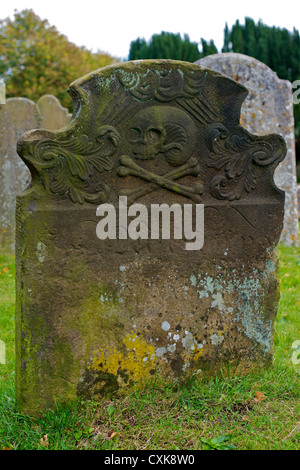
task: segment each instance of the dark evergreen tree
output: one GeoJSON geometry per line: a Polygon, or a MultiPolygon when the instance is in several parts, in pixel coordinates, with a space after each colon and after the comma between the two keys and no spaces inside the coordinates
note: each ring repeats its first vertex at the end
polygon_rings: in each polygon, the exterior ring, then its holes
{"type": "Polygon", "coordinates": [[[218,53],[218,51],[212,39],[209,43],[202,38],[201,39],[202,48],[201,57],[203,57],[218,53]]]}
{"type": "Polygon", "coordinates": [[[293,81],[300,78],[300,40],[299,33],[295,28],[292,33],[285,28],[269,27],[260,21],[256,24],[251,18],[245,18],[245,24],[241,25],[237,20],[230,30],[226,23],[224,33],[224,44],[221,52],[237,52],[252,56],[263,62],[275,71],[280,78],[287,79],[293,81]]]}
{"type": "Polygon", "coordinates": [[[131,46],[129,60],[136,59],[145,59],[147,54],[146,53],[147,46],[146,43],[145,39],[137,38],[137,40],[131,42],[131,46]]]}
{"type": "Polygon", "coordinates": [[[255,54],[256,46],[256,31],[255,22],[251,19],[246,17],[245,22],[245,35],[244,33],[245,41],[245,50],[247,51],[247,55],[252,56],[255,54]]]}
{"type": "Polygon", "coordinates": [[[231,32],[231,37],[230,37],[232,45],[232,49],[234,52],[241,53],[245,53],[245,48],[246,44],[244,38],[244,32],[243,27],[240,26],[239,21],[240,20],[237,20],[231,32]]]}
{"type": "Polygon", "coordinates": [[[230,52],[231,45],[230,40],[231,42],[230,34],[227,22],[226,22],[224,30],[224,44],[222,50],[223,54],[224,53],[230,52]]]}
{"type": "Polygon", "coordinates": [[[197,43],[191,42],[188,35],[186,33],[182,38],[180,34],[176,34],[162,31],[160,34],[153,35],[148,43],[143,39],[139,38],[130,43],[129,60],[148,59],[168,59],[181,60],[191,62],[197,61],[200,57],[200,55],[197,43]]]}

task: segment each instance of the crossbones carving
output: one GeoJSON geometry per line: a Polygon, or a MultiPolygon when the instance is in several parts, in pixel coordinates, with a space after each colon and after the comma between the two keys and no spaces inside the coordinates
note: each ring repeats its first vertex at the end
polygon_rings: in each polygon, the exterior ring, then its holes
{"type": "Polygon", "coordinates": [[[195,202],[200,202],[203,191],[203,186],[201,182],[191,187],[182,185],[173,181],[188,175],[199,176],[200,168],[196,159],[192,157],[183,165],[175,169],[164,175],[159,175],[151,172],[141,167],[136,163],[127,155],[122,155],[120,158],[120,165],[117,169],[117,174],[120,176],[135,176],[143,179],[149,182],[149,183],[133,189],[124,189],[120,191],[120,195],[127,196],[132,201],[147,194],[160,187],[182,195],[189,198],[195,202]]]}

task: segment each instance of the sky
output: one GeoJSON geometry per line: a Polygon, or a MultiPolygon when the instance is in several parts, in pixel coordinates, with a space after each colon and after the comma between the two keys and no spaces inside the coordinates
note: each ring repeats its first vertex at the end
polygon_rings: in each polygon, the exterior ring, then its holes
{"type": "Polygon", "coordinates": [[[223,34],[225,23],[231,26],[238,19],[244,24],[244,17],[250,17],[256,21],[261,20],[267,25],[272,26],[284,27],[291,31],[295,28],[300,30],[299,0],[286,0],[282,2],[267,2],[263,0],[216,0],[212,1],[208,0],[114,0],[15,0],[11,2],[2,0],[0,7],[0,19],[13,16],[14,10],[33,9],[42,19],[46,19],[72,42],[79,46],[85,46],[94,52],[100,50],[120,59],[127,59],[131,41],[141,36],[148,41],[153,34],[163,31],[182,34],[187,33],[191,41],[199,43],[202,36],[207,41],[213,39],[219,51],[223,45],[223,34]]]}

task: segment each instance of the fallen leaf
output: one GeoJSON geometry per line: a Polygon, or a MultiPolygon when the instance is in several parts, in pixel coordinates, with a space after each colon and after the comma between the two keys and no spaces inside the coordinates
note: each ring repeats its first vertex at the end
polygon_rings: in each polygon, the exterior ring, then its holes
{"type": "Polygon", "coordinates": [[[7,447],[3,447],[2,450],[13,450],[11,448],[7,447]]]}
{"type": "Polygon", "coordinates": [[[48,435],[44,435],[43,439],[42,437],[40,441],[40,442],[42,446],[48,446],[48,435]]]}
{"type": "Polygon", "coordinates": [[[7,273],[8,272],[11,270],[7,267],[3,267],[3,272],[7,273]]]}
{"type": "Polygon", "coordinates": [[[259,402],[267,398],[264,394],[265,393],[263,393],[259,391],[257,391],[255,397],[254,396],[254,401],[258,403],[259,402]]]}

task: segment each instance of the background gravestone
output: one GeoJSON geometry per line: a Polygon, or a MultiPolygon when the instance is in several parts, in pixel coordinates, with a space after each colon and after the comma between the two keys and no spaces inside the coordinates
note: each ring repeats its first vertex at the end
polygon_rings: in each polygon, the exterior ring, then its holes
{"type": "Polygon", "coordinates": [[[6,95],[5,88],[5,84],[4,80],[0,78],[0,105],[3,104],[5,104],[6,95]]]}
{"type": "Polygon", "coordinates": [[[71,116],[66,108],[63,107],[55,96],[51,95],[43,95],[37,102],[38,120],[39,128],[43,128],[49,130],[55,130],[60,129],[66,125],[70,120],[71,116]]]}
{"type": "Polygon", "coordinates": [[[69,122],[70,116],[67,110],[61,106],[58,100],[53,95],[45,95],[38,100],[37,104],[30,100],[25,98],[9,98],[0,108],[0,185],[1,189],[0,194],[0,249],[14,251],[15,239],[15,205],[16,195],[24,190],[28,185],[31,179],[29,170],[17,154],[16,149],[17,141],[22,134],[30,129],[45,128],[51,130],[55,130],[61,128],[69,122]]]}
{"type": "Polygon", "coordinates": [[[243,104],[241,112],[241,124],[250,132],[257,135],[263,135],[267,133],[278,133],[285,139],[287,146],[287,156],[275,171],[275,181],[279,188],[286,191],[284,225],[280,240],[287,246],[298,245],[298,215],[295,147],[292,89],[290,81],[279,79],[276,73],[260,61],[246,55],[235,53],[222,53],[205,57],[195,63],[210,68],[227,76],[241,83],[250,91],[243,104]]]}
{"type": "Polygon", "coordinates": [[[215,374],[221,369],[241,375],[272,362],[273,329],[279,298],[276,246],[283,226],[284,193],[273,182],[273,172],[286,153],[285,141],[278,135],[253,136],[239,125],[240,107],[248,92],[243,86],[215,72],[186,62],[153,60],[123,63],[100,69],[74,82],[69,88],[74,101],[74,117],[69,125],[58,131],[35,130],[24,134],[18,142],[18,153],[32,171],[32,185],[17,198],[16,277],[16,372],[18,405],[23,412],[38,414],[57,399],[63,401],[79,396],[96,398],[104,393],[130,386],[156,374],[175,382],[194,375],[215,374]],[[186,250],[186,238],[152,238],[127,237],[127,225],[120,216],[125,209],[119,207],[119,196],[127,196],[128,206],[136,203],[149,214],[155,204],[175,205],[181,212],[192,208],[194,227],[196,220],[196,204],[204,204],[204,246],[196,251],[186,250]],[[96,208],[106,202],[116,213],[116,238],[98,239],[96,232],[99,221],[96,208]]]}

